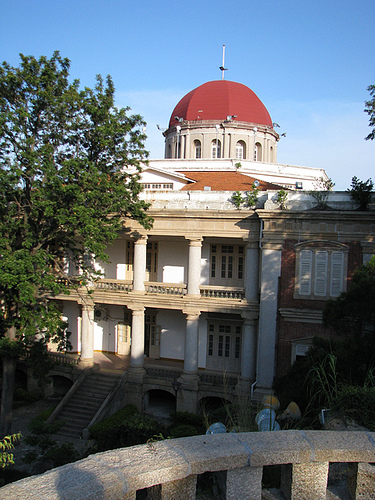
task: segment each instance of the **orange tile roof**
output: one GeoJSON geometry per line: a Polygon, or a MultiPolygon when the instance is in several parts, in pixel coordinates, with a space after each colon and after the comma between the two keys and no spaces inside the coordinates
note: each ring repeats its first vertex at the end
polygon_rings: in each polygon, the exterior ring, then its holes
{"type": "MultiPolygon", "coordinates": [[[[247,191],[252,190],[252,185],[256,178],[233,171],[185,171],[178,173],[183,173],[186,177],[196,182],[189,183],[182,188],[182,190],[190,191],[193,190],[199,190],[203,191],[205,187],[210,187],[212,191],[247,191]]],[[[258,189],[262,191],[269,190],[278,190],[282,188],[279,185],[260,180],[258,189]]]]}

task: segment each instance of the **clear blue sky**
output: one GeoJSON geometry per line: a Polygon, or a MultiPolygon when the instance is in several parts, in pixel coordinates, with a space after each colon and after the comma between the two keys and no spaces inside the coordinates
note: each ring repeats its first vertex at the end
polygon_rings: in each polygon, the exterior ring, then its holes
{"type": "Polygon", "coordinates": [[[117,106],[130,106],[133,112],[141,114],[147,122],[147,146],[151,158],[163,158],[164,140],[156,126],[166,127],[175,105],[187,92],[207,81],[221,78],[222,44],[226,44],[226,79],[240,82],[250,87],[264,103],[274,121],[280,124],[279,132],[288,134],[279,141],[278,162],[324,168],[336,184],[335,189],[343,190],[349,187],[352,175],[357,175],[360,179],[375,178],[375,141],[365,141],[364,137],[369,133],[368,115],[364,113],[364,101],[369,98],[367,86],[375,83],[375,0],[231,0],[191,0],[187,1],[155,0],[132,1],[124,0],[1,0],[0,5],[0,59],[18,67],[20,54],[50,57],[55,49],[71,60],[71,76],[81,80],[82,85],[94,86],[96,74],[112,75],[116,89],[117,106]]]}

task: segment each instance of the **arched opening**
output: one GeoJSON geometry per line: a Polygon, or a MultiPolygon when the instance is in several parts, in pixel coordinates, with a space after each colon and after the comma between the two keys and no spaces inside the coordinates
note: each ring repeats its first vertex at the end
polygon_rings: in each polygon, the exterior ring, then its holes
{"type": "Polygon", "coordinates": [[[172,151],[171,144],[168,144],[167,153],[167,157],[168,159],[172,158],[172,151]]]}
{"type": "Polygon", "coordinates": [[[241,140],[236,143],[236,159],[243,160],[241,159],[246,159],[246,146],[245,142],[241,140]]]}
{"type": "Polygon", "coordinates": [[[156,389],[148,391],[145,395],[144,402],[144,411],[149,415],[155,418],[164,420],[169,419],[170,415],[176,411],[176,399],[174,395],[169,392],[162,390],[156,389]]]}
{"type": "Polygon", "coordinates": [[[254,161],[262,161],[262,146],[258,141],[255,145],[254,152],[254,161]]]}
{"type": "Polygon", "coordinates": [[[214,158],[221,158],[221,141],[219,140],[214,139],[211,144],[211,157],[214,158]]]}
{"type": "Polygon", "coordinates": [[[274,161],[274,149],[272,145],[270,148],[270,162],[273,163],[274,161]]]}
{"type": "Polygon", "coordinates": [[[54,396],[59,397],[63,397],[69,390],[72,387],[73,383],[71,380],[66,377],[59,375],[52,375],[53,383],[53,392],[54,396]]]}
{"type": "Polygon", "coordinates": [[[201,144],[200,140],[194,140],[194,156],[197,160],[198,159],[202,157],[201,155],[202,151],[201,144]]]}

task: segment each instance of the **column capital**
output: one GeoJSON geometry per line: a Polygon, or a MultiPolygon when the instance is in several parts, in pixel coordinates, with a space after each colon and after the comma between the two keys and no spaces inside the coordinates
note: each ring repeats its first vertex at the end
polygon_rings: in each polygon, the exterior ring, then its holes
{"type": "Polygon", "coordinates": [[[246,249],[259,249],[259,240],[249,240],[245,238],[243,238],[244,244],[246,245],[246,249]]]}
{"type": "Polygon", "coordinates": [[[199,236],[185,236],[185,239],[188,240],[189,244],[189,246],[195,246],[199,247],[202,245],[203,237],[199,236]]]}
{"type": "Polygon", "coordinates": [[[81,303],[81,305],[82,309],[86,311],[90,311],[94,309],[95,305],[95,302],[90,298],[84,298],[81,303]]]}
{"type": "Polygon", "coordinates": [[[261,241],[261,248],[265,250],[271,250],[282,251],[284,246],[284,240],[280,241],[274,240],[276,241],[272,241],[266,240],[268,241],[261,241]]]}
{"type": "Polygon", "coordinates": [[[198,319],[201,314],[201,311],[197,310],[189,309],[183,309],[182,312],[186,317],[187,320],[193,320],[198,319]]]}
{"type": "Polygon", "coordinates": [[[255,312],[245,312],[241,313],[241,316],[244,321],[245,324],[254,325],[255,325],[256,322],[259,316],[259,313],[254,311],[255,312]]]}
{"type": "Polygon", "coordinates": [[[128,303],[127,308],[131,310],[134,315],[143,315],[145,310],[145,308],[143,305],[137,304],[129,304],[128,303]]]}
{"type": "Polygon", "coordinates": [[[134,244],[139,245],[145,245],[147,244],[148,236],[144,234],[139,234],[134,240],[134,244]]]}

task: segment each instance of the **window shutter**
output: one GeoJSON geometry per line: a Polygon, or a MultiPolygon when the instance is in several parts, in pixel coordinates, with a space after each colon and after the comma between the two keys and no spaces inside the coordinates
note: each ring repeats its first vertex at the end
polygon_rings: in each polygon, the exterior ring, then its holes
{"type": "Polygon", "coordinates": [[[299,288],[299,295],[311,295],[311,281],[312,259],[312,252],[309,250],[302,250],[300,253],[300,265],[299,288]]]}
{"type": "Polygon", "coordinates": [[[318,296],[326,296],[327,292],[327,273],[328,255],[328,251],[317,251],[315,255],[315,279],[314,294],[318,296]]]}
{"type": "Polygon", "coordinates": [[[344,253],[336,251],[332,252],[331,269],[330,295],[335,297],[339,296],[342,291],[343,273],[344,257],[344,253]]]}

